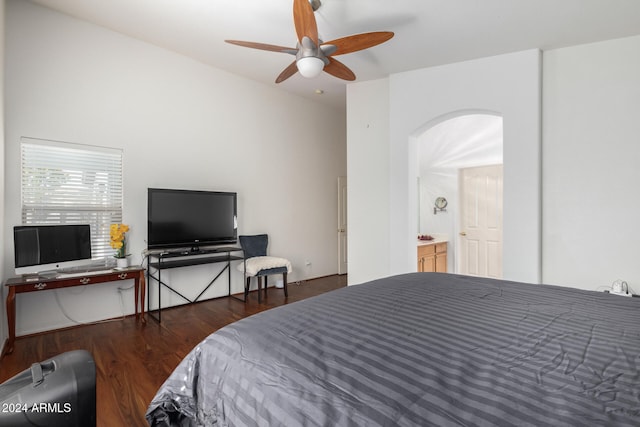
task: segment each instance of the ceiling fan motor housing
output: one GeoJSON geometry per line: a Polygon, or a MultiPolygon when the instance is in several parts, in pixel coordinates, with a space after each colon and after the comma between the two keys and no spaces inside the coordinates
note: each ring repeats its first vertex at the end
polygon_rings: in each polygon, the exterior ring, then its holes
{"type": "Polygon", "coordinates": [[[296,54],[296,61],[302,58],[313,57],[321,59],[326,65],[329,63],[327,56],[334,52],[337,49],[332,45],[316,46],[310,38],[305,36],[302,40],[297,46],[298,50],[296,54]]]}

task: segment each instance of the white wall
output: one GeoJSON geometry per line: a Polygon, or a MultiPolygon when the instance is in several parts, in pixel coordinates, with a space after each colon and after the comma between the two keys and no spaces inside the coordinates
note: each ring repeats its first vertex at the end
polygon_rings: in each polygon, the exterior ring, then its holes
{"type": "Polygon", "coordinates": [[[546,283],[554,283],[588,289],[600,289],[618,279],[626,280],[636,292],[640,292],[640,267],[638,245],[640,241],[640,192],[637,187],[640,183],[640,36],[548,51],[544,53],[543,106],[543,278],[546,283]]]}
{"type": "MultiPolygon", "coordinates": [[[[146,236],[146,188],[157,187],[238,191],[239,233],[269,232],[271,253],[287,257],[294,263],[293,281],[337,273],[337,177],[346,174],[346,121],[343,113],[210,67],[196,61],[26,2],[10,0],[7,4],[6,92],[6,156],[5,235],[20,221],[19,138],[25,136],[124,149],[124,221],[131,226],[130,240],[134,263],[140,263],[146,236]]],[[[123,292],[122,301],[114,283],[109,285],[18,295],[18,335],[69,325],[55,297],[74,320],[91,321],[134,312],[132,290],[123,292]]],[[[164,276],[194,298],[221,266],[200,266],[170,271],[164,276]]],[[[13,271],[12,239],[4,240],[5,277],[13,271]]],[[[220,281],[206,297],[225,294],[226,282],[220,281]]],[[[234,291],[242,290],[242,277],[234,271],[234,291]]],[[[168,304],[179,303],[181,299],[168,296],[162,300],[168,304]]]]}
{"type": "Polygon", "coordinates": [[[504,126],[504,201],[504,278],[538,283],[541,275],[540,210],[540,53],[536,50],[528,51],[392,75],[388,82],[389,103],[387,109],[383,106],[385,95],[378,98],[383,82],[371,87],[362,82],[351,85],[348,92],[348,113],[358,108],[358,117],[375,116],[379,127],[389,128],[389,138],[385,141],[379,135],[378,146],[386,146],[388,158],[371,158],[366,145],[366,133],[351,133],[353,122],[352,116],[348,114],[348,171],[351,193],[349,209],[367,212],[382,208],[383,201],[387,203],[388,217],[381,215],[365,230],[349,228],[349,245],[362,245],[364,252],[359,255],[362,259],[388,257],[388,264],[382,266],[350,265],[350,283],[387,275],[416,270],[415,238],[417,218],[417,199],[416,194],[417,158],[416,136],[432,125],[446,117],[461,111],[489,111],[502,115],[504,126]],[[389,193],[380,201],[373,201],[358,194],[366,188],[351,185],[356,174],[362,174],[360,181],[386,181],[382,189],[389,188],[389,193]],[[351,156],[369,156],[368,169],[353,166],[351,156]],[[380,243],[371,242],[374,234],[380,243]],[[389,111],[385,118],[379,111],[389,111]]]}
{"type": "Polygon", "coordinates": [[[389,162],[389,88],[387,79],[354,84],[347,86],[347,164],[349,184],[348,191],[348,261],[349,265],[348,282],[353,284],[388,275],[389,271],[389,162]]]}
{"type": "MultiPolygon", "coordinates": [[[[505,191],[510,184],[511,202],[505,197],[505,215],[510,215],[512,245],[514,237],[527,244],[541,234],[540,262],[536,260],[535,243],[528,248],[505,247],[505,269],[530,262],[522,271],[526,277],[510,277],[535,283],[535,264],[541,264],[541,282],[597,290],[602,290],[618,279],[626,280],[636,292],[640,292],[640,265],[637,261],[637,243],[640,239],[640,229],[636,219],[640,210],[640,192],[635,188],[640,181],[640,143],[640,36],[627,38],[548,51],[543,54],[542,81],[542,155],[535,146],[536,102],[527,102],[540,88],[534,76],[537,66],[521,64],[527,69],[512,73],[515,64],[500,63],[527,53],[490,58],[392,76],[384,96],[376,97],[385,81],[378,82],[378,88],[357,82],[349,87],[349,111],[357,105],[359,117],[368,117],[368,105],[375,105],[375,111],[382,110],[387,96],[393,100],[386,117],[382,115],[377,119],[391,127],[391,142],[378,141],[376,147],[386,144],[391,159],[368,161],[369,170],[353,168],[350,159],[348,165],[349,179],[353,182],[355,174],[361,174],[359,181],[378,180],[379,186],[389,185],[390,193],[374,201],[362,196],[367,187],[350,187],[350,209],[365,212],[391,206],[390,216],[376,214],[378,219],[365,230],[350,228],[350,245],[361,245],[360,260],[395,258],[382,265],[376,263],[351,265],[350,274],[357,278],[352,283],[392,274],[406,257],[413,263],[413,240],[402,238],[415,223],[405,218],[414,208],[405,209],[405,201],[412,193],[409,177],[402,167],[409,167],[404,141],[423,115],[425,121],[441,112],[480,107],[504,112],[505,148],[505,191]],[[540,226],[533,219],[536,211],[525,202],[522,209],[515,209],[528,198],[536,199],[535,185],[530,178],[535,177],[537,168],[535,158],[541,157],[542,205],[540,226]],[[495,105],[506,97],[522,102],[527,113],[513,120],[513,116],[495,105]],[[488,104],[473,101],[483,85],[487,86],[488,104]],[[530,95],[504,90],[519,80],[530,95]],[[410,120],[410,125],[400,126],[388,123],[396,110],[400,124],[410,120]],[[397,92],[393,82],[400,78],[406,90],[397,92]],[[514,198],[514,194],[523,183],[529,190],[514,198]],[[505,81],[488,81],[490,73],[505,81]]],[[[350,133],[348,137],[349,157],[367,155],[364,135],[350,133]]],[[[349,130],[354,125],[349,115],[349,130]]]]}
{"type": "MultiPolygon", "coordinates": [[[[0,0],[0,172],[0,226],[4,223],[4,161],[5,143],[4,120],[4,76],[5,16],[5,0],[0,0]]],[[[5,304],[0,302],[0,354],[2,351],[5,340],[8,336],[6,329],[6,317],[5,304]]],[[[4,227],[0,227],[0,242],[5,240],[4,227]]],[[[1,302],[4,302],[6,297],[3,285],[3,289],[0,293],[1,302]]],[[[4,277],[4,265],[0,262],[0,277],[4,277]]],[[[4,247],[0,246],[0,260],[4,255],[4,247]]]]}

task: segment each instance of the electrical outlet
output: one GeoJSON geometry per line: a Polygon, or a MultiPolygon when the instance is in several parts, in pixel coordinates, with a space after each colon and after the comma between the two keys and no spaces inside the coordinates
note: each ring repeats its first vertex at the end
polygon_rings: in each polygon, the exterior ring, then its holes
{"type": "Polygon", "coordinates": [[[305,266],[309,267],[310,266],[312,265],[311,261],[309,260],[305,260],[305,266]]]}

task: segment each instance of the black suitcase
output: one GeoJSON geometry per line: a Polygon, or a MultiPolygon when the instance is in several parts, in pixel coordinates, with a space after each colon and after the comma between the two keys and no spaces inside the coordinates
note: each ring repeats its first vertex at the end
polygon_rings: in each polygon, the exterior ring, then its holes
{"type": "Polygon", "coordinates": [[[95,363],[90,353],[84,350],[77,350],[64,353],[42,362],[33,364],[31,368],[18,374],[0,385],[0,426],[44,426],[48,427],[69,426],[96,426],[96,376],[95,363]]]}

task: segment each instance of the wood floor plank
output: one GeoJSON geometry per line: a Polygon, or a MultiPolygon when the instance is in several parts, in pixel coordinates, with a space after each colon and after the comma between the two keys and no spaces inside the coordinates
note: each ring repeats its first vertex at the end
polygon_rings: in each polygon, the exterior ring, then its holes
{"type": "Polygon", "coordinates": [[[246,304],[232,298],[221,298],[184,306],[163,310],[161,324],[148,317],[146,323],[138,321],[132,316],[101,323],[82,326],[17,338],[13,354],[5,355],[0,362],[0,383],[30,367],[32,363],[39,362],[71,350],[86,349],[93,355],[96,366],[96,407],[97,427],[124,426],[147,426],[144,415],[150,401],[168,376],[196,344],[221,327],[256,313],[346,286],[346,276],[330,276],[325,278],[310,280],[300,285],[289,284],[289,297],[285,298],[281,289],[270,288],[267,296],[258,304],[257,293],[252,291],[246,304]]]}

